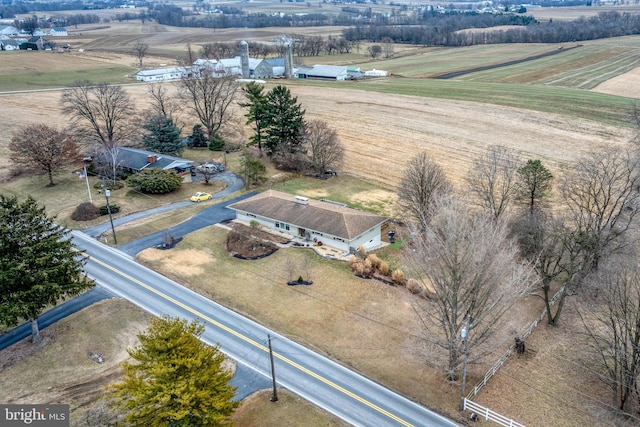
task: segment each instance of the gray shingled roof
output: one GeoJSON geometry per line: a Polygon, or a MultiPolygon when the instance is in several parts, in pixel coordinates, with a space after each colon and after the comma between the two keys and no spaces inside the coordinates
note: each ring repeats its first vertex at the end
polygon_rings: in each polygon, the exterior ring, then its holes
{"type": "Polygon", "coordinates": [[[228,206],[232,209],[258,215],[289,224],[346,239],[351,240],[375,226],[382,224],[387,218],[370,213],[357,210],[327,202],[310,199],[307,205],[296,203],[293,195],[272,190],[268,190],[260,194],[228,206]]]}
{"type": "Polygon", "coordinates": [[[138,171],[146,168],[169,169],[177,167],[185,167],[193,162],[186,159],[139,149],[128,147],[118,147],[116,164],[120,167],[123,167],[138,171]],[[148,156],[156,156],[156,161],[152,163],[149,162],[148,156]]]}

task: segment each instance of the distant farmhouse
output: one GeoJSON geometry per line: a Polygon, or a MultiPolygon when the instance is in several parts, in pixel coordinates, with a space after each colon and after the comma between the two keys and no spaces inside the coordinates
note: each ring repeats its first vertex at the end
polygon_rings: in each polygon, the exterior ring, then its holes
{"type": "Polygon", "coordinates": [[[272,190],[268,190],[255,196],[232,204],[227,207],[236,211],[236,219],[248,222],[255,221],[264,226],[306,239],[306,240],[340,249],[346,252],[355,252],[361,245],[368,250],[379,248],[382,244],[381,235],[382,225],[386,222],[387,218],[370,213],[349,208],[344,205],[335,202],[320,200],[314,200],[272,190]]]}
{"type": "Polygon", "coordinates": [[[4,39],[0,39],[0,50],[4,51],[8,51],[17,50],[20,48],[20,44],[26,40],[20,40],[8,38],[4,39]]]}
{"type": "Polygon", "coordinates": [[[18,35],[19,33],[18,29],[16,27],[5,25],[0,25],[0,36],[4,35],[7,36],[11,36],[18,35]]]}
{"type": "Polygon", "coordinates": [[[68,32],[67,32],[66,28],[62,27],[54,27],[50,29],[49,35],[52,36],[68,36],[68,32]]]}

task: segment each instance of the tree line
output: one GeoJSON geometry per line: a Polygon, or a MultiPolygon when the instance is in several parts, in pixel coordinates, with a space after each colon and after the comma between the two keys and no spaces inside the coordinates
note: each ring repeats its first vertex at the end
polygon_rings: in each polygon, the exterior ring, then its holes
{"type": "Polygon", "coordinates": [[[602,12],[595,16],[587,18],[583,17],[574,21],[553,21],[546,23],[537,22],[533,17],[509,14],[459,14],[435,16],[428,18],[422,25],[415,27],[396,25],[375,25],[351,27],[343,30],[343,37],[351,41],[379,41],[386,37],[395,43],[412,44],[427,46],[467,46],[481,44],[516,43],[557,43],[575,41],[582,41],[636,34],[640,33],[640,14],[612,12],[602,12]],[[474,28],[487,28],[502,25],[518,25],[518,28],[481,33],[467,32],[460,32],[460,30],[474,28]]]}

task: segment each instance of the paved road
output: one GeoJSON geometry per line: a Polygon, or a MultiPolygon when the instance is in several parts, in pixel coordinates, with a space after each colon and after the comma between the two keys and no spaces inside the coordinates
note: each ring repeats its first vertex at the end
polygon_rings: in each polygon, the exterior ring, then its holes
{"type": "Polygon", "coordinates": [[[198,318],[205,322],[206,329],[202,339],[210,344],[220,343],[222,352],[266,379],[270,377],[267,336],[271,334],[274,351],[276,377],[279,384],[351,424],[357,426],[456,426],[453,422],[381,386],[326,358],[322,357],[302,346],[200,295],[185,288],[161,275],[134,262],[131,257],[92,238],[81,232],[73,231],[74,243],[90,257],[84,269],[97,283],[155,315],[167,314],[171,316],[191,319],[198,318]]]}
{"type": "MultiPolygon", "coordinates": [[[[77,297],[63,303],[42,314],[38,319],[38,325],[40,329],[43,329],[59,320],[102,300],[115,297],[116,295],[112,293],[105,288],[97,286],[77,297]]],[[[0,351],[18,342],[27,337],[31,336],[31,326],[28,321],[4,334],[0,335],[0,351]]]]}

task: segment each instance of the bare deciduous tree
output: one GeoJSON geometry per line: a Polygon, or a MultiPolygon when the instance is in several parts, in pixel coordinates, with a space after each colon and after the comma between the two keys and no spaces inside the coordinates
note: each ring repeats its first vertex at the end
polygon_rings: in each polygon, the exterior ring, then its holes
{"type": "Polygon", "coordinates": [[[520,218],[514,222],[513,230],[519,242],[521,255],[530,261],[539,277],[542,289],[542,297],[545,302],[548,323],[554,326],[558,324],[567,294],[566,286],[575,288],[582,280],[587,272],[584,271],[583,256],[584,252],[579,244],[575,244],[575,236],[572,230],[567,227],[562,218],[547,217],[539,210],[533,212],[527,211],[523,212],[520,218]],[[556,303],[554,312],[551,307],[552,287],[555,283],[558,287],[565,286],[556,303]]]}
{"type": "Polygon", "coordinates": [[[112,86],[105,83],[95,84],[87,81],[75,82],[73,87],[65,89],[62,95],[62,112],[71,118],[73,132],[89,143],[97,143],[108,149],[113,147],[123,142],[134,134],[137,127],[132,124],[134,109],[133,105],[126,91],[120,86],[112,86]]]}
{"type": "Polygon", "coordinates": [[[344,156],[344,147],[338,138],[337,133],[333,128],[329,127],[328,123],[322,120],[312,120],[306,123],[304,130],[304,141],[307,146],[311,165],[322,175],[330,168],[335,169],[340,165],[344,156]]]}
{"type": "Polygon", "coordinates": [[[471,326],[467,333],[469,362],[476,361],[492,351],[493,347],[488,344],[488,340],[500,331],[505,314],[512,305],[531,290],[535,280],[535,274],[531,267],[518,261],[518,247],[508,239],[508,231],[504,221],[496,221],[487,215],[471,212],[467,205],[452,197],[437,202],[437,209],[428,228],[411,241],[412,250],[407,252],[412,275],[423,282],[424,288],[432,289],[434,296],[426,304],[421,315],[431,342],[444,351],[444,357],[438,358],[436,353],[429,361],[444,368],[450,381],[457,380],[464,353],[464,342],[461,333],[468,320],[471,326]]]}
{"type": "Polygon", "coordinates": [[[638,380],[640,373],[640,274],[635,257],[622,262],[606,263],[597,276],[598,288],[601,289],[602,301],[581,312],[583,324],[599,358],[606,375],[601,378],[610,387],[613,406],[628,414],[633,414],[637,412],[640,395],[638,380]]]}
{"type": "Polygon", "coordinates": [[[373,59],[375,59],[382,54],[383,50],[381,46],[379,45],[372,45],[367,48],[367,52],[369,56],[373,59]]]}
{"type": "Polygon", "coordinates": [[[394,40],[389,37],[385,37],[380,41],[384,44],[382,44],[383,57],[385,58],[389,58],[393,57],[395,52],[394,49],[394,40]]]}
{"type": "Polygon", "coordinates": [[[49,186],[55,185],[53,178],[54,173],[62,167],[77,161],[80,157],[77,145],[68,133],[43,124],[28,125],[15,132],[9,144],[10,158],[16,165],[24,168],[30,172],[46,172],[49,179],[49,186]]]}
{"type": "Polygon", "coordinates": [[[187,78],[182,79],[181,91],[180,95],[186,104],[196,115],[207,131],[207,135],[209,142],[220,130],[220,129],[232,121],[233,117],[232,111],[229,107],[235,103],[237,94],[239,90],[239,85],[235,81],[235,77],[231,76],[219,77],[214,76],[214,70],[204,69],[199,77],[187,78]]]}
{"type": "Polygon", "coordinates": [[[150,85],[148,90],[151,100],[151,107],[145,116],[149,117],[160,116],[160,117],[172,119],[174,123],[181,131],[184,126],[181,117],[181,106],[176,97],[172,96],[166,86],[161,83],[155,83],[150,85]]]}
{"type": "Polygon", "coordinates": [[[447,195],[452,192],[452,185],[446,177],[441,167],[425,153],[420,153],[410,160],[405,171],[398,190],[398,206],[401,210],[400,215],[404,217],[408,220],[417,222],[418,227],[421,231],[425,230],[429,223],[435,201],[439,198],[447,195]]]}
{"type": "Polygon", "coordinates": [[[139,66],[142,67],[143,65],[143,59],[146,55],[149,48],[149,45],[146,43],[141,41],[137,41],[134,45],[133,50],[134,54],[135,54],[139,61],[139,66]]]}
{"type": "Polygon", "coordinates": [[[506,210],[515,195],[515,184],[518,167],[518,158],[504,146],[495,145],[489,147],[483,155],[476,160],[466,178],[471,192],[475,194],[477,204],[497,221],[506,210]]]}
{"type": "Polygon", "coordinates": [[[585,252],[585,270],[597,270],[600,261],[605,255],[617,252],[628,245],[627,233],[634,225],[634,220],[639,209],[640,195],[638,191],[640,176],[637,154],[625,148],[613,149],[594,152],[582,158],[574,170],[566,176],[561,187],[562,195],[568,209],[568,220],[576,238],[575,242],[581,246],[585,252]]]}

